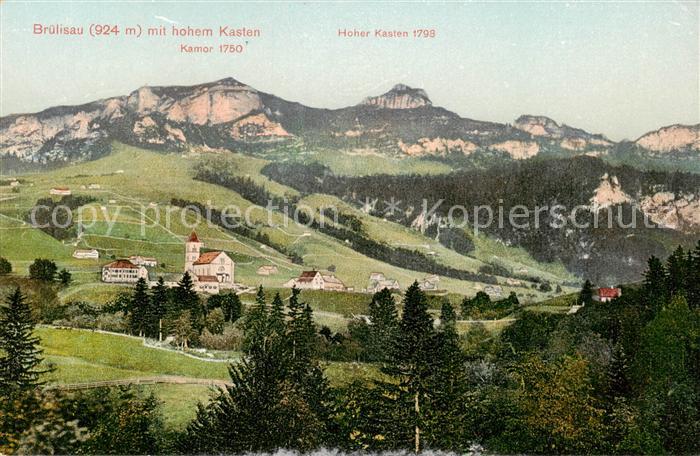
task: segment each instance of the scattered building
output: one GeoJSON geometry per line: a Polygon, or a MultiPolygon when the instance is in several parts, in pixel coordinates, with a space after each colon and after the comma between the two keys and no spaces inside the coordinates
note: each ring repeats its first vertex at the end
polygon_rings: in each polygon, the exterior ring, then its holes
{"type": "Polygon", "coordinates": [[[371,293],[375,293],[384,289],[385,288],[391,290],[400,290],[400,286],[397,280],[393,279],[387,279],[383,273],[375,272],[370,274],[367,291],[371,293]]]}
{"type": "Polygon", "coordinates": [[[488,294],[489,296],[494,297],[501,297],[503,291],[501,286],[497,285],[486,285],[488,286],[484,287],[484,292],[488,294]]]}
{"type": "Polygon", "coordinates": [[[419,288],[423,291],[434,291],[439,289],[439,284],[440,278],[436,275],[430,275],[425,277],[419,281],[419,288]]]}
{"type": "Polygon", "coordinates": [[[520,280],[515,279],[511,278],[507,278],[506,281],[507,285],[514,286],[521,286],[522,284],[520,280]]]}
{"type": "Polygon", "coordinates": [[[107,264],[102,269],[102,281],[109,283],[134,283],[142,278],[148,281],[148,270],[143,266],[137,265],[126,259],[120,259],[107,264]]]}
{"type": "Polygon", "coordinates": [[[99,259],[99,252],[95,249],[78,249],[73,252],[72,256],[77,259],[99,259]]]}
{"type": "Polygon", "coordinates": [[[332,291],[346,291],[346,287],[343,282],[332,274],[323,274],[319,271],[313,270],[311,271],[304,271],[297,279],[292,279],[284,284],[285,287],[291,287],[295,286],[300,289],[306,289],[332,291]]]}
{"type": "Polygon", "coordinates": [[[278,269],[276,265],[262,265],[264,266],[260,266],[257,270],[257,274],[267,276],[272,275],[278,273],[278,269]]]}
{"type": "Polygon", "coordinates": [[[141,265],[147,267],[156,267],[158,263],[157,259],[152,257],[133,256],[133,255],[129,257],[129,260],[133,263],[137,265],[141,265]]]}
{"type": "Polygon", "coordinates": [[[49,194],[51,195],[55,195],[64,196],[71,195],[71,190],[67,187],[54,187],[50,189],[49,194]]]}
{"type": "Polygon", "coordinates": [[[101,185],[100,184],[92,183],[88,185],[88,189],[94,190],[95,189],[101,189],[101,185]]]}
{"type": "Polygon", "coordinates": [[[11,186],[9,187],[18,187],[20,184],[21,183],[17,180],[12,180],[9,185],[11,186]]]}
{"type": "Polygon", "coordinates": [[[234,271],[235,265],[232,259],[223,251],[212,251],[201,253],[201,249],[204,245],[198,238],[196,232],[193,231],[190,235],[185,243],[185,265],[184,270],[191,275],[196,289],[199,291],[214,294],[218,294],[221,289],[233,288],[234,284],[234,271]]]}
{"type": "Polygon", "coordinates": [[[601,302],[608,302],[616,298],[621,296],[621,288],[610,288],[602,287],[597,290],[597,300],[601,302]]]}

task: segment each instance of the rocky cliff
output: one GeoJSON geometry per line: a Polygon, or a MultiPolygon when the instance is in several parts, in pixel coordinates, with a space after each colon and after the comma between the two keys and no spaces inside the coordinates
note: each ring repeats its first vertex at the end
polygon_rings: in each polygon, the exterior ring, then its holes
{"type": "MultiPolygon", "coordinates": [[[[547,117],[526,115],[519,117],[513,125],[469,119],[434,105],[424,90],[399,83],[384,94],[369,97],[357,105],[333,110],[312,108],[259,91],[232,78],[191,86],[141,87],[128,95],[100,100],[83,105],[56,107],[38,113],[13,115],[0,118],[0,157],[35,163],[67,162],[93,158],[107,152],[113,140],[148,148],[175,150],[196,146],[242,150],[249,148],[274,147],[279,143],[292,141],[296,144],[348,152],[400,156],[432,156],[454,160],[522,160],[545,154],[606,156],[619,146],[603,136],[561,124],[547,117]]],[[[673,155],[667,151],[697,151],[700,146],[699,127],[675,125],[645,135],[635,143],[627,143],[643,153],[673,155]]]]}

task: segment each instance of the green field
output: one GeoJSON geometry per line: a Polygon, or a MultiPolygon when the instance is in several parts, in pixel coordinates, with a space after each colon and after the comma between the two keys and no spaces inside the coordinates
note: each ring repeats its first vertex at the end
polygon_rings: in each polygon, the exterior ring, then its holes
{"type": "MultiPolygon", "coordinates": [[[[229,380],[228,363],[196,359],[179,352],[158,349],[144,346],[141,338],[123,335],[76,329],[62,329],[50,327],[38,327],[34,333],[40,338],[40,345],[44,352],[45,363],[55,369],[46,377],[48,384],[72,384],[114,380],[177,376],[187,378],[198,379],[229,380]]],[[[195,404],[199,401],[206,402],[214,388],[206,385],[190,384],[157,384],[139,386],[155,393],[163,403],[167,425],[178,429],[194,416],[195,404]]],[[[333,385],[341,385],[360,377],[373,378],[379,376],[378,367],[366,364],[333,362],[324,364],[326,375],[333,385]]]]}
{"type": "MultiPolygon", "coordinates": [[[[194,180],[192,167],[203,160],[217,160],[237,175],[249,177],[275,195],[297,196],[295,190],[269,180],[259,172],[268,160],[230,152],[175,154],[158,153],[115,143],[113,153],[100,159],[45,172],[25,175],[18,192],[5,192],[0,200],[0,253],[12,262],[16,274],[24,276],[31,261],[38,256],[49,258],[71,271],[74,281],[69,289],[60,292],[62,302],[83,300],[101,305],[125,287],[99,285],[100,266],[115,258],[137,255],[157,257],[160,265],[151,271],[152,279],[162,274],[178,274],[183,268],[183,243],[196,221],[192,213],[170,205],[171,198],[180,198],[222,208],[235,204],[242,212],[250,208],[252,222],[277,245],[302,257],[305,265],[293,264],[287,256],[271,247],[211,224],[199,223],[196,229],[206,248],[226,250],[236,263],[235,280],[244,285],[277,288],[303,270],[312,268],[323,270],[335,265],[337,276],[348,286],[360,291],[366,287],[370,272],[382,272],[388,277],[397,279],[403,288],[427,274],[389,265],[356,252],[342,241],[285,220],[281,212],[272,212],[269,221],[267,212],[226,188],[194,180]],[[77,195],[92,196],[96,201],[80,208],[82,233],[79,238],[61,242],[27,224],[24,220],[37,199],[46,197],[53,186],[67,186],[77,195]],[[100,261],[71,258],[76,248],[97,248],[101,255],[100,261]],[[259,266],[275,264],[280,272],[270,276],[260,276],[256,272],[259,266]],[[89,189],[90,184],[96,184],[99,188],[89,189]]],[[[313,207],[332,204],[358,217],[371,238],[390,245],[416,249],[433,256],[437,262],[456,268],[474,272],[485,264],[498,264],[512,271],[525,271],[555,284],[575,280],[560,264],[540,264],[525,252],[480,236],[475,237],[476,250],[467,256],[449,250],[435,241],[403,226],[368,215],[330,196],[313,194],[302,201],[313,207]]],[[[518,294],[522,302],[534,302],[554,296],[532,288],[526,281],[516,285],[501,276],[498,280],[504,296],[512,291],[518,294]]],[[[442,277],[439,287],[446,292],[470,296],[483,289],[485,284],[442,277]]],[[[420,172],[440,172],[443,165],[432,162],[399,160],[409,173],[413,166],[428,167],[420,172]]],[[[329,153],[318,153],[330,161],[329,153]]],[[[337,313],[349,314],[345,309],[337,313]]]]}

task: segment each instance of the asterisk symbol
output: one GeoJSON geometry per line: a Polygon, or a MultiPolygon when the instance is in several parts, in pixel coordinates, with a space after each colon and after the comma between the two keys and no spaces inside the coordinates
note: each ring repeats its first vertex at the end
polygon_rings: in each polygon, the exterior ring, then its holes
{"type": "Polygon", "coordinates": [[[370,201],[370,197],[366,197],[365,202],[362,207],[362,211],[366,213],[370,213],[374,208],[376,204],[377,200],[370,201]]]}
{"type": "Polygon", "coordinates": [[[385,214],[387,213],[390,215],[394,215],[395,210],[396,211],[400,211],[400,207],[401,200],[397,200],[392,196],[389,202],[385,200],[384,202],[386,206],[385,214]]]}

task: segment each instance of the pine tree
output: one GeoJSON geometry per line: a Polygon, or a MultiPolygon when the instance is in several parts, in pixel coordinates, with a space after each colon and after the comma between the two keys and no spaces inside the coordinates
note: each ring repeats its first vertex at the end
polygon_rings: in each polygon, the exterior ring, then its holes
{"type": "Polygon", "coordinates": [[[688,266],[688,258],[684,250],[681,246],[678,246],[667,260],[667,283],[666,287],[670,294],[675,294],[684,293],[687,282],[687,276],[689,271],[688,266]]]}
{"type": "Polygon", "coordinates": [[[141,336],[148,330],[148,324],[151,318],[150,314],[151,306],[150,298],[148,294],[148,286],[144,278],[139,278],[132,293],[130,306],[131,310],[129,324],[132,333],[141,336]]]}
{"type": "Polygon", "coordinates": [[[466,444],[464,440],[465,434],[464,425],[467,415],[467,396],[469,384],[465,367],[465,358],[462,352],[456,326],[456,314],[449,300],[444,300],[441,308],[440,323],[436,336],[436,353],[432,375],[429,380],[430,388],[430,407],[427,411],[426,416],[425,445],[431,448],[455,451],[463,449],[466,444]]]}
{"type": "Polygon", "coordinates": [[[416,452],[420,452],[424,445],[421,432],[424,427],[427,409],[427,403],[430,399],[431,378],[436,355],[435,336],[432,319],[428,313],[427,297],[420,289],[418,283],[414,282],[406,291],[403,302],[403,311],[397,336],[393,345],[390,364],[383,370],[395,379],[395,385],[385,384],[389,396],[393,395],[396,399],[396,433],[392,438],[401,447],[412,446],[416,452]]]}
{"type": "Polygon", "coordinates": [[[189,272],[185,272],[175,288],[174,287],[173,308],[177,314],[178,313],[184,310],[188,310],[192,311],[196,309],[197,313],[200,313],[201,304],[198,295],[194,289],[194,285],[191,276],[189,272]]]}
{"type": "Polygon", "coordinates": [[[37,348],[40,340],[33,335],[35,324],[32,318],[30,309],[18,287],[7,297],[5,307],[0,307],[0,396],[8,396],[17,391],[25,391],[33,389],[42,384],[39,379],[40,375],[48,371],[39,368],[42,361],[41,350],[37,348]]]}
{"type": "Polygon", "coordinates": [[[273,299],[270,312],[269,321],[270,330],[279,335],[284,333],[285,318],[284,311],[284,306],[283,302],[279,293],[276,293],[273,299]]]}
{"type": "Polygon", "coordinates": [[[369,316],[371,323],[369,327],[369,359],[375,361],[388,361],[390,350],[398,328],[398,315],[395,302],[391,292],[385,288],[374,294],[369,306],[369,316]]]}
{"type": "Polygon", "coordinates": [[[689,252],[688,269],[688,278],[687,289],[688,287],[687,297],[688,303],[691,309],[700,309],[700,239],[692,252],[689,252]]]}
{"type": "Polygon", "coordinates": [[[190,312],[190,317],[193,328],[198,332],[203,328],[203,318],[204,310],[196,291],[195,291],[193,282],[189,272],[185,272],[182,278],[173,292],[173,316],[175,317],[184,311],[190,312]]]}
{"type": "Polygon", "coordinates": [[[248,314],[245,321],[245,332],[244,351],[249,352],[253,349],[263,344],[267,338],[268,334],[267,327],[268,314],[264,291],[262,285],[260,285],[256,294],[255,304],[248,314]]]}
{"type": "Polygon", "coordinates": [[[669,295],[667,285],[667,273],[661,261],[657,257],[653,256],[648,259],[647,270],[644,275],[643,290],[644,304],[645,312],[652,315],[656,314],[663,304],[669,295]]]}
{"type": "Polygon", "coordinates": [[[168,305],[168,290],[165,285],[163,277],[159,277],[155,287],[153,287],[150,299],[150,305],[151,309],[150,314],[151,319],[149,323],[149,337],[158,337],[159,341],[162,341],[162,321],[166,314],[168,305]]]}
{"type": "MultiPolygon", "coordinates": [[[[312,319],[311,308],[299,303],[294,292],[295,304],[294,321],[285,321],[279,316],[281,299],[276,295],[271,322],[283,323],[283,333],[278,333],[270,328],[274,325],[257,325],[247,330],[260,332],[249,336],[253,340],[262,341],[251,346],[242,362],[230,367],[231,385],[224,390],[206,407],[199,406],[196,418],[188,427],[179,445],[181,451],[189,453],[222,453],[271,452],[283,448],[293,450],[306,451],[317,448],[326,442],[327,428],[330,418],[328,385],[317,361],[302,355],[306,352],[299,349],[299,341],[312,319]],[[292,347],[297,347],[297,356],[291,357],[292,347]]],[[[265,309],[264,293],[260,288],[256,305],[252,312],[265,309]]]]}
{"type": "Polygon", "coordinates": [[[579,293],[577,304],[580,305],[585,305],[590,304],[593,300],[593,286],[591,282],[587,279],[584,283],[579,293]]]}

